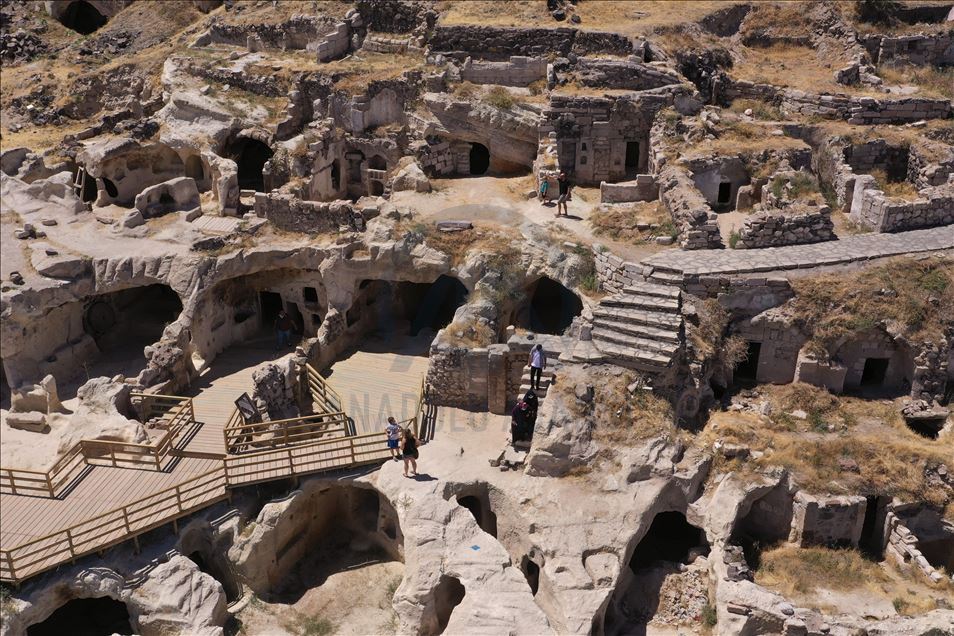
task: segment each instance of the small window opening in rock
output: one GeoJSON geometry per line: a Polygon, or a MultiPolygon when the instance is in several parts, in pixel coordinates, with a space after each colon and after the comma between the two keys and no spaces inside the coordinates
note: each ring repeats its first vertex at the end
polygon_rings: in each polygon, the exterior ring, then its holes
{"type": "Polygon", "coordinates": [[[110,178],[103,177],[103,182],[104,188],[106,192],[110,197],[114,198],[118,197],[118,190],[114,182],[110,178]]]}
{"type": "Polygon", "coordinates": [[[322,318],[321,315],[317,314],[311,314],[312,324],[316,326],[320,326],[322,322],[322,318]]]}
{"type": "Polygon", "coordinates": [[[102,14],[92,5],[84,0],[76,0],[72,2],[60,16],[58,20],[63,26],[83,35],[87,35],[93,33],[107,23],[108,19],[102,14]]]}
{"type": "Polygon", "coordinates": [[[485,145],[478,143],[472,143],[469,156],[470,175],[481,175],[486,174],[490,166],[490,154],[489,150],[485,145]]]}
{"type": "Polygon", "coordinates": [[[734,375],[737,380],[746,381],[755,381],[757,377],[758,366],[761,346],[761,342],[748,341],[746,355],[745,359],[736,367],[734,375]]]}
{"type": "Polygon", "coordinates": [[[587,152],[587,146],[586,142],[582,142],[581,145],[581,151],[585,152],[586,150],[587,152]]]}
{"type": "Polygon", "coordinates": [[[379,155],[375,155],[371,157],[368,163],[368,168],[376,170],[387,170],[387,162],[385,158],[379,155]]]}
{"type": "Polygon", "coordinates": [[[539,586],[539,581],[540,569],[538,565],[527,556],[526,555],[521,558],[521,569],[523,572],[531,590],[532,595],[536,596],[539,586]]]}
{"type": "Polygon", "coordinates": [[[860,382],[860,386],[864,388],[877,388],[883,386],[885,381],[890,359],[888,358],[866,358],[860,382]]]}
{"type": "Polygon", "coordinates": [[[453,611],[464,599],[466,591],[460,580],[455,577],[446,575],[442,575],[435,590],[435,605],[438,627],[437,634],[443,634],[448,624],[453,611]]]}
{"type": "Polygon", "coordinates": [[[27,627],[26,636],[61,636],[65,634],[72,636],[108,636],[114,634],[130,635],[135,633],[131,625],[128,610],[124,603],[108,597],[99,598],[83,598],[71,600],[57,609],[44,621],[27,627]]]}
{"type": "Polygon", "coordinates": [[[582,165],[586,165],[587,163],[587,158],[586,156],[582,156],[580,160],[580,164],[582,165]]]}
{"type": "Polygon", "coordinates": [[[303,298],[306,303],[318,303],[318,298],[317,291],[315,287],[303,287],[303,298]]]}
{"type": "Polygon", "coordinates": [[[728,182],[720,182],[718,191],[717,202],[720,205],[729,205],[731,198],[732,183],[728,182]]]}
{"type": "Polygon", "coordinates": [[[380,180],[374,179],[369,181],[369,196],[381,196],[384,194],[385,190],[384,184],[380,180]]]}

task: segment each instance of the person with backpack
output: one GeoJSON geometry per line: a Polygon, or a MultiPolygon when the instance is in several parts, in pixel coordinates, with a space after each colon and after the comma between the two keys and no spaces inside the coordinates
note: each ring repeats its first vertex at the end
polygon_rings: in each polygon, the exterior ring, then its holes
{"type": "Polygon", "coordinates": [[[540,390],[540,385],[542,373],[546,366],[546,356],[541,343],[537,343],[531,350],[529,355],[528,364],[530,368],[530,388],[534,390],[540,390]]]}

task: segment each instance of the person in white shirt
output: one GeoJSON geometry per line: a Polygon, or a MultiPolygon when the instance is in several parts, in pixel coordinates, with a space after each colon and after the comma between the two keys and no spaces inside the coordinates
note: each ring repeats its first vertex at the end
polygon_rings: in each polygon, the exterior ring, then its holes
{"type": "Polygon", "coordinates": [[[531,349],[528,363],[530,367],[530,384],[532,389],[536,390],[540,390],[540,384],[542,373],[546,366],[546,356],[541,344],[537,344],[531,349]]]}

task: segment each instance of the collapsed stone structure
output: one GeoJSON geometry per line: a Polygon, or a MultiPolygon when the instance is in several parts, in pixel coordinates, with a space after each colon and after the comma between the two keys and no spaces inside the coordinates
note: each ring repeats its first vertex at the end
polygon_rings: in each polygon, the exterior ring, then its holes
{"type": "MultiPolygon", "coordinates": [[[[902,575],[938,585],[950,578],[952,484],[947,464],[930,458],[922,468],[937,491],[929,502],[833,483],[832,493],[805,488],[766,451],[705,436],[708,417],[747,386],[801,383],[840,393],[914,400],[909,410],[944,418],[954,384],[954,330],[947,309],[954,203],[951,100],[930,87],[884,87],[888,62],[949,75],[952,42],[939,7],[894,7],[896,32],[870,33],[825,2],[810,12],[802,32],[757,26],[765,8],[740,3],[653,33],[591,23],[586,4],[554,3],[542,16],[569,23],[526,28],[473,24],[438,2],[359,1],[345,7],[194,1],[155,68],[85,66],[69,104],[38,74],[39,87],[4,100],[2,346],[3,423],[19,436],[5,447],[4,463],[42,436],[61,453],[85,440],[143,446],[156,437],[139,396],[193,394],[229,348],[274,335],[280,310],[289,314],[298,343],[292,355],[264,362],[250,374],[249,397],[267,426],[311,412],[309,368],[325,371],[376,334],[389,346],[408,336],[428,350],[423,392],[429,408],[505,418],[530,389],[530,350],[541,344],[548,363],[531,440],[499,450],[507,431],[482,440],[476,427],[434,434],[430,476],[402,481],[391,462],[366,472],[228,490],[236,499],[193,512],[135,546],[118,545],[94,568],[92,555],[28,581],[4,610],[4,634],[68,623],[74,601],[110,597],[122,630],[219,634],[253,597],[278,602],[326,585],[308,578],[303,560],[332,549],[399,575],[383,605],[395,633],[632,633],[653,625],[708,625],[718,634],[902,633],[951,627],[949,608],[918,615],[836,616],[756,582],[762,548],[866,550],[902,575]],[[919,252],[924,315],[940,326],[917,337],[899,322],[855,316],[847,335],[819,349],[817,328],[797,313],[800,276],[845,275],[919,252]],[[732,47],[815,46],[833,56],[837,93],[739,79],[732,47]],[[625,206],[591,210],[597,187],[605,205],[656,204],[664,221],[620,221],[652,232],[651,241],[599,236],[597,214],[625,213],[625,206]],[[572,218],[552,222],[530,195],[551,206],[563,171],[576,189],[572,218]],[[618,421],[629,408],[600,393],[601,382],[646,411],[658,399],[655,427],[618,421]]],[[[89,38],[83,57],[117,46],[134,10],[161,11],[145,3],[70,0],[44,3],[48,15],[89,38]]],[[[3,55],[16,71],[47,42],[27,7],[4,13],[3,55]]],[[[838,474],[849,481],[860,469],[847,448],[838,474]]],[[[805,412],[810,435],[840,434],[805,412]]],[[[40,457],[23,471],[48,469],[55,457],[40,457]]],[[[949,424],[932,431],[940,446],[950,439],[949,424]]],[[[887,281],[878,297],[898,293],[887,281]]]]}

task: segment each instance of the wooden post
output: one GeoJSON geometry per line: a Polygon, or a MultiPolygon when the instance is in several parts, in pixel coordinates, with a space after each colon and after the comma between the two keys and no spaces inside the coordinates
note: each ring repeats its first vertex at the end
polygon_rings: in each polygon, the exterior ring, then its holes
{"type": "Polygon", "coordinates": [[[10,551],[5,551],[5,557],[10,574],[10,577],[16,584],[17,582],[13,560],[10,551]]]}
{"type": "Polygon", "coordinates": [[[16,488],[16,484],[15,479],[11,470],[7,468],[8,479],[9,477],[12,493],[12,494],[17,495],[18,493],[16,488]]]}
{"type": "Polygon", "coordinates": [[[183,510],[181,498],[180,485],[175,485],[175,491],[178,509],[181,514],[183,510]]]}
{"type": "Polygon", "coordinates": [[[75,549],[73,542],[73,540],[70,529],[67,529],[65,532],[67,537],[69,550],[71,557],[71,562],[75,563],[76,556],[75,549]]]}
{"type": "Polygon", "coordinates": [[[45,477],[48,490],[51,498],[55,498],[55,494],[51,479],[49,473],[46,473],[45,477]]]}
{"type": "Polygon", "coordinates": [[[161,465],[161,455],[160,448],[158,447],[153,451],[155,460],[156,468],[157,472],[162,470],[161,465]]]}

